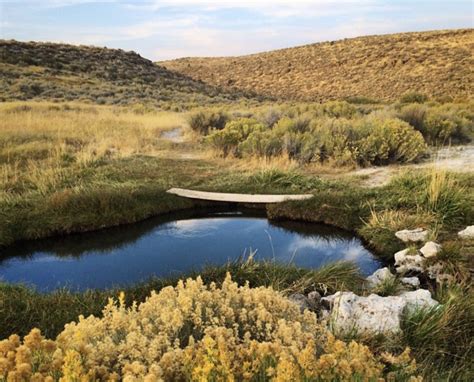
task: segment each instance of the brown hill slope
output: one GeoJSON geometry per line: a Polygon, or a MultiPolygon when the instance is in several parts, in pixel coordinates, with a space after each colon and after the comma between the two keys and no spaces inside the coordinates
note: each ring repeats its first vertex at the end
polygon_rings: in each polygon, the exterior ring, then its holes
{"type": "Polygon", "coordinates": [[[250,90],[262,95],[273,96],[284,99],[313,100],[339,99],[349,97],[365,97],[389,100],[395,99],[407,92],[417,91],[432,96],[445,96],[464,97],[472,94],[473,74],[474,29],[464,29],[371,36],[320,43],[244,56],[211,58],[183,58],[159,63],[167,68],[213,85],[243,90],[250,90]]]}
{"type": "Polygon", "coordinates": [[[213,86],[199,82],[179,73],[172,72],[133,52],[126,52],[122,50],[87,46],[77,46],[65,44],[26,42],[0,40],[0,101],[33,99],[72,100],[86,100],[99,103],[120,104],[145,103],[159,105],[166,103],[174,103],[180,106],[184,104],[206,104],[216,102],[226,102],[241,98],[242,94],[227,94],[213,86]]]}

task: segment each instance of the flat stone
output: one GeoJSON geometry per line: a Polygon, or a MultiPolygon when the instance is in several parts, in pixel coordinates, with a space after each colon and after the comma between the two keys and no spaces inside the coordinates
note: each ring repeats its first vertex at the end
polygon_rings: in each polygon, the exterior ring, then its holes
{"type": "Polygon", "coordinates": [[[469,240],[474,240],[474,225],[470,225],[472,226],[467,226],[465,229],[458,232],[458,236],[462,239],[469,240]]]}
{"type": "Polygon", "coordinates": [[[417,242],[426,241],[428,235],[428,231],[421,228],[417,228],[412,230],[407,230],[407,229],[399,231],[395,233],[395,236],[401,240],[406,243],[411,242],[417,242]]]}
{"type": "Polygon", "coordinates": [[[428,308],[436,305],[439,303],[432,299],[429,291],[421,289],[415,291],[405,292],[399,296],[390,296],[384,297],[372,294],[367,297],[358,296],[351,292],[340,292],[322,299],[331,306],[331,311],[328,318],[335,333],[343,335],[356,332],[360,334],[391,334],[400,332],[400,322],[402,315],[405,310],[412,311],[417,308],[428,308]]]}
{"type": "Polygon", "coordinates": [[[412,277],[404,277],[400,278],[400,281],[402,284],[411,286],[415,288],[418,288],[420,285],[420,281],[418,277],[414,276],[412,277]]]}
{"type": "Polygon", "coordinates": [[[295,195],[291,194],[286,195],[270,194],[246,194],[226,193],[210,192],[200,191],[178,188],[171,188],[165,192],[186,198],[203,200],[214,201],[257,204],[260,203],[279,203],[292,200],[306,200],[312,198],[313,194],[299,194],[295,195]]]}
{"type": "Polygon", "coordinates": [[[392,279],[395,277],[387,267],[382,268],[376,271],[371,275],[366,278],[368,285],[371,289],[376,287],[383,282],[388,279],[392,279]]]}
{"type": "Polygon", "coordinates": [[[420,250],[420,251],[425,258],[435,257],[441,250],[442,246],[432,241],[428,241],[420,250]]]}

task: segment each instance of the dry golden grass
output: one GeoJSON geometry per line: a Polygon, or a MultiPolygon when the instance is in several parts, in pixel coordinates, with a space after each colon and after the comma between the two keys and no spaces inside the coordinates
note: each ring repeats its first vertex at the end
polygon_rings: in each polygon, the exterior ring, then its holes
{"type": "Polygon", "coordinates": [[[367,97],[373,99],[393,100],[408,92],[416,91],[432,96],[443,96],[464,97],[472,95],[473,74],[471,69],[473,65],[472,53],[474,49],[474,29],[454,30],[372,36],[321,43],[245,56],[213,58],[185,58],[158,63],[167,68],[213,85],[250,91],[269,96],[275,96],[281,99],[316,100],[317,101],[350,97],[367,97]]]}
{"type": "Polygon", "coordinates": [[[85,169],[104,159],[113,158],[125,158],[136,155],[162,156],[170,150],[170,144],[160,137],[164,131],[179,127],[185,127],[186,123],[182,114],[167,112],[136,113],[132,109],[102,106],[90,106],[78,104],[57,104],[44,102],[36,103],[32,102],[26,103],[4,103],[0,107],[0,190],[6,192],[20,183],[42,192],[56,188],[58,184],[64,181],[65,174],[77,169],[85,169]]]}

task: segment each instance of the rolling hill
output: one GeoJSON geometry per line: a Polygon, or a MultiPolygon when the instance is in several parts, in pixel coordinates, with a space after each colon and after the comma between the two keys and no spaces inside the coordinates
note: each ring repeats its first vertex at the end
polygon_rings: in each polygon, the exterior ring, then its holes
{"type": "Polygon", "coordinates": [[[126,52],[122,50],[95,47],[60,44],[0,40],[0,100],[6,101],[11,100],[41,99],[56,100],[87,100],[102,104],[125,104],[142,103],[160,105],[166,103],[176,103],[180,108],[184,103],[199,104],[230,101],[244,96],[241,92],[226,93],[215,87],[192,79],[185,75],[172,72],[133,52],[126,52]]]}
{"type": "Polygon", "coordinates": [[[472,95],[473,73],[474,29],[463,29],[370,36],[326,42],[238,57],[198,58],[183,58],[158,63],[166,68],[212,85],[228,89],[251,90],[261,95],[277,97],[281,99],[316,101],[354,97],[366,97],[384,100],[393,100],[408,92],[419,92],[436,97],[464,97],[472,95]]]}

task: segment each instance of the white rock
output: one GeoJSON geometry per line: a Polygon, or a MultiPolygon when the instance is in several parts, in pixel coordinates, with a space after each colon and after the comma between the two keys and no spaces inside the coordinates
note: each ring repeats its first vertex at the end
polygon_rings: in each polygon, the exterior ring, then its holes
{"type": "Polygon", "coordinates": [[[415,288],[418,288],[420,285],[420,281],[418,277],[414,276],[415,277],[404,277],[400,278],[400,282],[403,284],[411,286],[415,288]]]}
{"type": "Polygon", "coordinates": [[[395,277],[386,266],[383,268],[379,269],[369,276],[366,279],[370,288],[372,288],[376,287],[381,283],[387,279],[391,279],[395,277]]]}
{"type": "Polygon", "coordinates": [[[397,273],[403,273],[411,271],[422,272],[424,268],[424,266],[426,259],[418,254],[413,255],[409,254],[411,249],[407,249],[397,252],[394,256],[395,260],[395,264],[397,273]]]}
{"type": "Polygon", "coordinates": [[[409,254],[410,250],[408,247],[407,249],[405,249],[395,253],[394,255],[395,265],[403,265],[406,260],[407,255],[409,254]]]}
{"type": "Polygon", "coordinates": [[[428,235],[428,231],[421,228],[415,228],[417,229],[409,230],[402,230],[395,233],[395,236],[401,240],[406,243],[409,242],[415,242],[426,241],[428,235]]]}
{"type": "Polygon", "coordinates": [[[405,300],[406,304],[405,307],[408,312],[412,311],[418,308],[422,309],[426,308],[430,308],[439,304],[438,302],[431,297],[431,293],[425,289],[417,289],[419,290],[406,292],[403,293],[398,296],[405,300]]]}
{"type": "Polygon", "coordinates": [[[423,255],[426,258],[433,257],[437,255],[440,251],[442,247],[441,246],[441,245],[436,243],[432,241],[428,241],[420,250],[420,251],[423,255]]]}
{"type": "Polygon", "coordinates": [[[458,236],[462,239],[470,240],[474,239],[474,225],[472,225],[467,227],[463,230],[458,232],[458,236]]]}
{"type": "Polygon", "coordinates": [[[338,292],[334,295],[323,298],[322,300],[330,303],[332,308],[329,316],[329,320],[334,331],[338,334],[349,334],[355,331],[360,334],[377,334],[381,333],[386,334],[396,333],[400,331],[400,321],[405,308],[412,311],[416,308],[425,308],[434,306],[439,303],[432,299],[429,291],[420,289],[418,291],[406,292],[399,296],[394,296],[382,297],[375,294],[372,294],[367,297],[361,297],[356,295],[352,292],[338,292]]]}
{"type": "Polygon", "coordinates": [[[397,333],[400,329],[400,318],[405,305],[403,298],[397,296],[383,297],[373,294],[367,297],[360,297],[351,292],[338,292],[330,299],[332,302],[332,308],[329,321],[332,325],[335,332],[339,334],[348,334],[354,330],[358,333],[397,333]]]}

